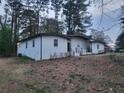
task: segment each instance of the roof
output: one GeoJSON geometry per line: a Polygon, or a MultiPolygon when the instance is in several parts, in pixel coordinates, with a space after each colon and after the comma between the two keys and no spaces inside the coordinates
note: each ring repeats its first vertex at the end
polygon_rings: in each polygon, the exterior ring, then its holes
{"type": "Polygon", "coordinates": [[[29,40],[39,37],[44,36],[56,36],[61,37],[67,39],[71,39],[67,36],[62,34],[48,33],[42,33],[38,34],[34,36],[29,37],[21,40],[19,40],[19,42],[23,42],[29,40]]]}
{"type": "Polygon", "coordinates": [[[100,43],[106,45],[106,43],[102,41],[96,40],[92,40],[89,42],[94,43],[100,43]]]}
{"type": "Polygon", "coordinates": [[[82,34],[80,35],[69,35],[67,36],[71,38],[74,37],[78,37],[86,40],[90,40],[90,37],[85,35],[86,34],[82,34]]]}

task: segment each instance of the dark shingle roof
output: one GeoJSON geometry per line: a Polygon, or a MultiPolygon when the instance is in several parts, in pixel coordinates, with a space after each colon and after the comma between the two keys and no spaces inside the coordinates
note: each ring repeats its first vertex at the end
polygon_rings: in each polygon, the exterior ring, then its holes
{"type": "Polygon", "coordinates": [[[39,37],[44,36],[56,36],[68,39],[71,39],[66,35],[60,34],[48,33],[41,33],[36,35],[23,39],[19,40],[19,42],[23,42],[29,40],[39,37]]]}
{"type": "Polygon", "coordinates": [[[91,43],[94,43],[99,42],[97,43],[107,44],[105,42],[97,40],[90,40],[91,43]]]}
{"type": "Polygon", "coordinates": [[[90,40],[90,37],[85,35],[86,34],[83,34],[79,35],[68,35],[68,37],[72,38],[73,37],[77,37],[82,38],[88,40],[90,40]]]}
{"type": "Polygon", "coordinates": [[[23,39],[19,40],[19,42],[23,42],[27,40],[31,40],[32,39],[43,36],[56,36],[68,39],[70,39],[74,37],[78,37],[86,40],[90,40],[90,37],[83,34],[79,35],[80,34],[75,35],[77,34],[73,35],[66,35],[62,34],[50,33],[41,33],[36,35],[23,39]]]}

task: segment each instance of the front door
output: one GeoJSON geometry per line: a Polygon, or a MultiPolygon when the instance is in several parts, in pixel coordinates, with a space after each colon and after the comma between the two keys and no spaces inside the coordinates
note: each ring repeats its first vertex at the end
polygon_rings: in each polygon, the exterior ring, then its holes
{"type": "Polygon", "coordinates": [[[71,52],[71,44],[72,43],[68,42],[67,47],[67,51],[70,52],[71,52]]]}

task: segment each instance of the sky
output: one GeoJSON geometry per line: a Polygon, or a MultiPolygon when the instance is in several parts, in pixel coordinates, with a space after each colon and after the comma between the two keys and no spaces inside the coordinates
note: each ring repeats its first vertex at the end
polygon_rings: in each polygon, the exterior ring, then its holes
{"type": "Polygon", "coordinates": [[[104,13],[102,17],[102,9],[103,8],[99,7],[100,3],[98,2],[96,2],[94,6],[94,4],[92,4],[88,11],[93,15],[92,20],[93,18],[92,22],[93,24],[92,28],[93,28],[100,31],[101,30],[103,30],[105,33],[107,35],[111,38],[113,42],[115,42],[118,36],[121,32],[121,30],[122,30],[120,25],[119,22],[120,22],[119,19],[122,14],[121,6],[123,6],[124,4],[124,0],[104,0],[105,5],[104,5],[103,9],[104,13]],[[101,19],[102,18],[102,21],[101,19]]]}
{"type": "MultiPolygon", "coordinates": [[[[100,1],[102,0],[99,0],[99,3],[98,0],[95,1],[98,1],[94,3],[96,4],[92,3],[91,5],[88,9],[88,10],[92,15],[92,24],[93,24],[91,28],[95,29],[99,31],[103,30],[105,33],[105,34],[109,36],[113,42],[114,44],[118,36],[121,32],[121,30],[122,30],[120,25],[119,22],[120,22],[119,19],[122,14],[121,7],[122,6],[124,5],[124,0],[104,0],[104,4],[105,4],[103,8],[104,13],[103,17],[102,15],[102,11],[101,13],[102,8],[98,6],[100,6],[100,1]],[[102,20],[101,21],[101,16],[102,16],[102,20]]],[[[49,12],[51,13],[48,15],[52,16],[50,15],[54,16],[54,12],[49,12]]],[[[87,33],[88,35],[92,32],[88,31],[87,33]]],[[[61,20],[61,17],[60,18],[61,20]]]]}
{"type": "MultiPolygon", "coordinates": [[[[103,8],[104,14],[105,15],[101,16],[102,14],[101,10],[103,9],[100,6],[99,8],[100,2],[102,0],[96,0],[95,4],[92,3],[90,7],[89,6],[88,10],[92,15],[92,24],[93,24],[91,28],[101,31],[102,29],[105,33],[105,34],[109,36],[113,41],[114,43],[116,40],[116,39],[121,32],[121,31],[120,27],[121,28],[119,24],[119,18],[121,15],[121,6],[123,6],[124,4],[124,0],[103,0],[105,5],[104,6],[103,8]],[[101,19],[102,17],[102,21],[101,19]]],[[[2,1],[2,4],[0,4],[0,14],[3,14],[4,10],[3,11],[4,2],[5,4],[4,0],[0,0],[2,1]]],[[[50,12],[48,16],[53,17],[54,17],[54,12],[52,11],[48,11],[50,12]]],[[[61,15],[60,18],[61,19],[63,19],[61,15]]],[[[90,31],[87,33],[90,34],[90,31]]]]}

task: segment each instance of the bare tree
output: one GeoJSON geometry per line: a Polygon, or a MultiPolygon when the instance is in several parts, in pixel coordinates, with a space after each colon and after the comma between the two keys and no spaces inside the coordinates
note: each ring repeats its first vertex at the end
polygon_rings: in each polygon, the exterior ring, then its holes
{"type": "Polygon", "coordinates": [[[94,30],[92,28],[91,35],[92,39],[95,40],[103,42],[108,43],[112,42],[111,38],[107,35],[105,35],[104,31],[100,31],[94,30]]]}

